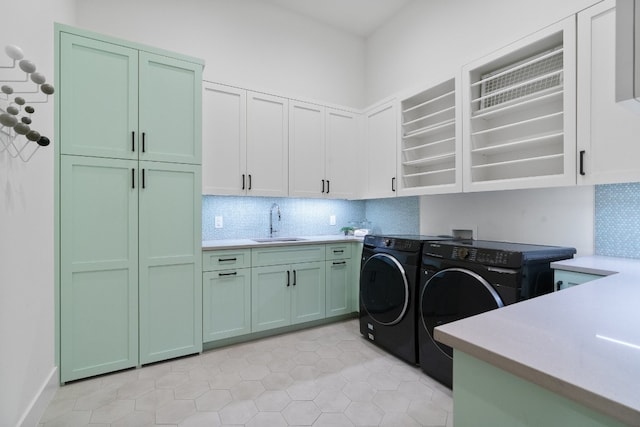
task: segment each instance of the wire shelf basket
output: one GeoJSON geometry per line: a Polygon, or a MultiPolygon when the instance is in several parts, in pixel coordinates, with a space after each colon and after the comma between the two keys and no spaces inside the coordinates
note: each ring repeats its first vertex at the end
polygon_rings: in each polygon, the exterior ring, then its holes
{"type": "Polygon", "coordinates": [[[481,76],[481,80],[476,83],[480,85],[480,97],[475,100],[479,102],[478,110],[482,110],[525,97],[563,84],[563,50],[561,46],[509,65],[481,76]]]}

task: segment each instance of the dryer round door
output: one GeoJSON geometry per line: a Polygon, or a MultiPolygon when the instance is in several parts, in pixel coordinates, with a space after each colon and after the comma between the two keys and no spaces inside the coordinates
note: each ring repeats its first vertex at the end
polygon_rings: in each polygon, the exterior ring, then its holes
{"type": "Polygon", "coordinates": [[[427,280],[423,287],[420,298],[420,314],[421,322],[433,344],[449,357],[453,358],[453,351],[450,347],[436,341],[433,336],[435,327],[504,306],[503,302],[497,292],[483,277],[472,271],[460,268],[448,268],[439,271],[427,280]]]}
{"type": "Polygon", "coordinates": [[[409,286],[405,270],[398,260],[389,254],[379,253],[373,255],[364,262],[361,273],[360,284],[360,295],[362,306],[374,321],[383,325],[393,325],[401,321],[407,311],[409,300],[409,286]]]}

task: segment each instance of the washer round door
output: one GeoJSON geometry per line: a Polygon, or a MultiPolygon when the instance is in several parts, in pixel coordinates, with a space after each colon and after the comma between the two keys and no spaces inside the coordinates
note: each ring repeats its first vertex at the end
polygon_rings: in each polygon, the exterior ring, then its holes
{"type": "Polygon", "coordinates": [[[374,321],[383,325],[393,325],[401,321],[407,311],[409,300],[409,286],[405,270],[398,260],[389,254],[379,253],[373,255],[364,262],[361,273],[360,284],[360,296],[362,306],[374,321]]]}
{"type": "Polygon", "coordinates": [[[433,337],[435,327],[504,306],[503,302],[493,287],[483,277],[472,271],[460,268],[448,268],[439,271],[429,278],[423,287],[420,298],[420,316],[422,327],[426,330],[431,341],[444,353],[449,357],[454,357],[452,348],[436,341],[433,337]]]}

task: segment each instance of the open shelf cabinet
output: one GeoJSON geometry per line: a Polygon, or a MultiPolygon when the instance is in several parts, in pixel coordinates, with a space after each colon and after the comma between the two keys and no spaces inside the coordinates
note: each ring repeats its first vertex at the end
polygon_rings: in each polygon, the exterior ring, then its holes
{"type": "Polygon", "coordinates": [[[569,18],[544,29],[488,56],[463,67],[464,149],[464,191],[475,191],[555,186],[575,184],[576,139],[575,134],[576,113],[575,100],[575,18],[569,18]]]}
{"type": "Polygon", "coordinates": [[[416,94],[401,101],[401,127],[402,131],[399,157],[400,184],[399,191],[402,195],[431,194],[460,191],[462,187],[460,113],[459,91],[456,90],[459,85],[459,79],[453,78],[416,94]]]}

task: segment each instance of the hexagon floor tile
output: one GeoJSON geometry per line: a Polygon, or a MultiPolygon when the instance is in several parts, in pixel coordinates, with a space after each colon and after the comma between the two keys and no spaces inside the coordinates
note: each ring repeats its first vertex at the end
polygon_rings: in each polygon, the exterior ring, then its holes
{"type": "Polygon", "coordinates": [[[235,425],[276,427],[305,425],[316,426],[419,426],[452,427],[453,423],[451,391],[422,373],[421,369],[409,365],[361,338],[358,319],[353,319],[204,352],[200,355],[181,358],[145,367],[78,381],[60,387],[37,427],[70,426],[167,426],[186,427],[235,425]]]}

